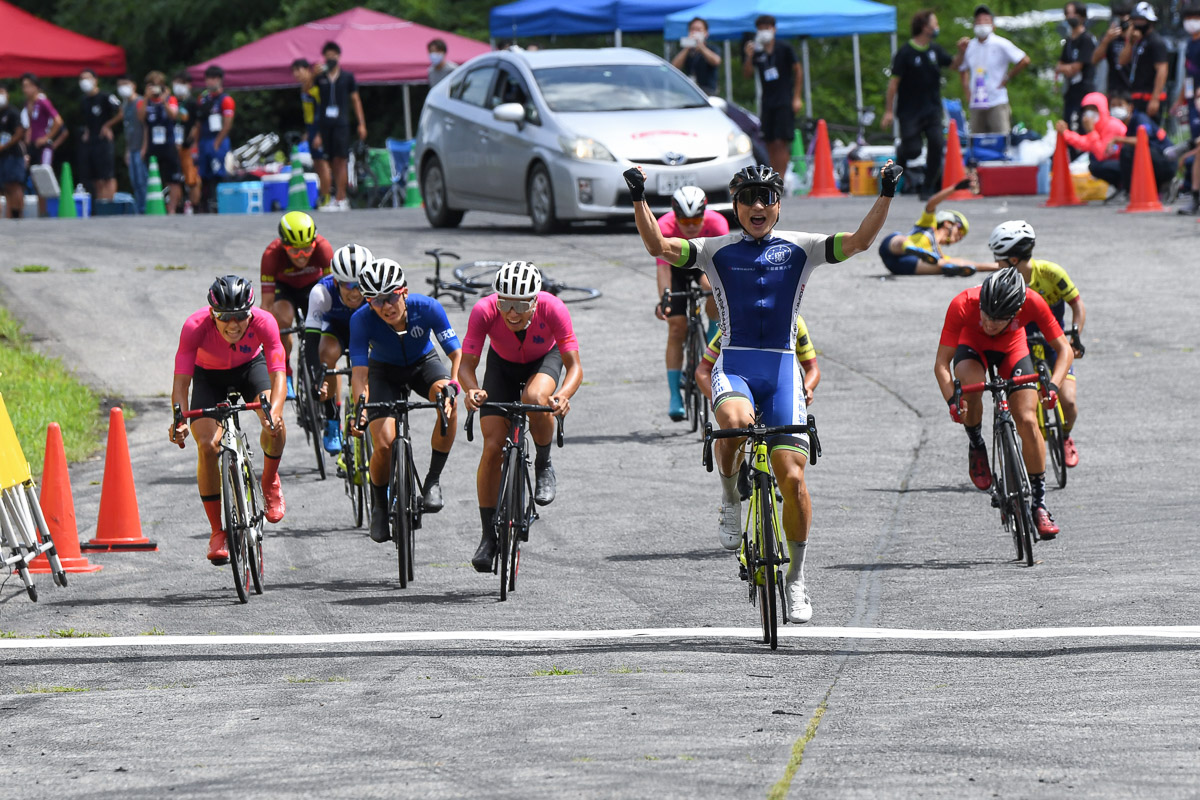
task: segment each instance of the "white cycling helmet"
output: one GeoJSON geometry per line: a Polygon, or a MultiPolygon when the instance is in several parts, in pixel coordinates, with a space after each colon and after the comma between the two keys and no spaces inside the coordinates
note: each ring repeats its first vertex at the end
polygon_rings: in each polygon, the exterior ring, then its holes
{"type": "Polygon", "coordinates": [[[684,186],[674,192],[671,201],[672,209],[677,217],[690,218],[700,217],[704,214],[707,204],[707,199],[703,190],[695,186],[684,186]]]}
{"type": "Polygon", "coordinates": [[[493,282],[493,288],[498,295],[508,298],[532,300],[537,297],[542,288],[542,280],[540,271],[532,262],[522,261],[512,261],[504,263],[497,272],[493,282]]]}
{"type": "Polygon", "coordinates": [[[1025,220],[1011,220],[999,224],[992,232],[988,241],[988,247],[996,258],[1016,257],[1024,259],[1032,254],[1036,238],[1033,228],[1025,220]]]}
{"type": "Polygon", "coordinates": [[[392,259],[381,258],[374,260],[362,269],[359,276],[360,289],[363,295],[368,299],[391,293],[408,286],[401,265],[392,259]]]}
{"type": "Polygon", "coordinates": [[[371,251],[364,246],[352,243],[344,246],[335,251],[331,263],[331,272],[336,281],[343,283],[357,283],[362,270],[374,260],[371,251]]]}

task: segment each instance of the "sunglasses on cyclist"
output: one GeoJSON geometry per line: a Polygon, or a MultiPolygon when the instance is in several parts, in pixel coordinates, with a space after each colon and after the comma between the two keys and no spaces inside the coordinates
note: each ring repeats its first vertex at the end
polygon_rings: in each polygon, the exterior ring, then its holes
{"type": "Polygon", "coordinates": [[[252,315],[250,310],[243,311],[223,312],[213,312],[215,320],[222,322],[239,322],[247,319],[252,315]]]}
{"type": "Polygon", "coordinates": [[[535,304],[535,300],[524,300],[497,298],[497,306],[501,313],[505,313],[514,312],[523,314],[529,311],[535,304]]]}
{"type": "Polygon", "coordinates": [[[748,206],[752,206],[756,203],[760,202],[765,206],[771,206],[779,202],[780,198],[780,194],[775,190],[767,187],[752,187],[741,188],[736,194],[736,199],[738,203],[748,206]]]}
{"type": "Polygon", "coordinates": [[[374,297],[369,300],[369,304],[374,307],[379,308],[395,304],[400,302],[402,298],[402,293],[398,292],[393,292],[388,294],[374,297]]]}
{"type": "Polygon", "coordinates": [[[339,282],[339,286],[344,289],[348,291],[355,291],[360,289],[360,284],[356,282],[352,283],[348,282],[339,282]]]}
{"type": "Polygon", "coordinates": [[[303,247],[296,247],[285,245],[284,249],[289,255],[300,256],[304,256],[311,255],[315,249],[315,242],[303,247]]]}
{"type": "Polygon", "coordinates": [[[693,226],[703,224],[704,219],[703,215],[694,217],[677,217],[675,221],[679,224],[693,226]]]}

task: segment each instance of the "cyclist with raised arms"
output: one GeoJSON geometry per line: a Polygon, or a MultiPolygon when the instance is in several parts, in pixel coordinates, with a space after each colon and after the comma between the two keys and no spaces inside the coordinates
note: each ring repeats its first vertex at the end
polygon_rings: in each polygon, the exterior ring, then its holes
{"type": "MultiPolygon", "coordinates": [[[[1035,322],[1057,355],[1046,405],[1052,409],[1058,398],[1054,387],[1062,385],[1073,360],[1072,348],[1043,297],[1027,287],[1019,271],[1010,265],[992,274],[980,286],[967,289],[955,297],[948,308],[933,370],[954,422],[964,425],[969,441],[969,474],[977,489],[988,490],[993,482],[981,429],[984,404],[980,394],[963,395],[961,405],[955,404],[954,379],[966,385],[986,381],[986,365],[996,365],[999,377],[1009,379],[1035,372],[1026,342],[1025,325],[1035,322]]],[[[1038,424],[1036,384],[1022,384],[1009,394],[1009,405],[1022,445],[1023,459],[1030,479],[1035,523],[1040,537],[1048,540],[1060,532],[1045,505],[1045,443],[1038,424]]]]}
{"type": "Polygon", "coordinates": [[[885,236],[879,248],[879,254],[884,264],[891,273],[899,275],[912,275],[939,274],[949,277],[974,275],[976,271],[993,271],[997,269],[995,263],[981,263],[962,259],[945,257],[942,249],[963,240],[969,230],[969,223],[964,214],[955,210],[937,210],[938,205],[956,191],[968,188],[971,179],[965,178],[957,184],[942,190],[929,199],[916,223],[907,235],[897,232],[885,236]]]}
{"type": "MultiPolygon", "coordinates": [[[[1064,269],[1054,262],[1031,258],[1037,236],[1032,227],[1023,220],[1003,222],[994,229],[989,239],[989,246],[999,263],[1005,266],[1014,266],[1021,274],[1026,284],[1046,301],[1060,326],[1064,329],[1065,305],[1071,306],[1073,323],[1081,336],[1086,316],[1086,309],[1078,289],[1064,269]]],[[[1064,465],[1072,468],[1078,465],[1079,454],[1071,433],[1078,415],[1076,379],[1073,363],[1065,377],[1065,382],[1055,387],[1061,400],[1066,438],[1064,442],[1064,465]]],[[[1057,354],[1053,348],[1046,348],[1045,357],[1053,370],[1057,354]]],[[[1073,356],[1077,359],[1083,356],[1082,342],[1072,341],[1073,356]]],[[[1027,334],[1039,331],[1036,323],[1031,322],[1027,327],[1027,334]]],[[[1042,330],[1042,335],[1049,343],[1050,335],[1042,330]]]]}
{"type": "MultiPolygon", "coordinates": [[[[294,324],[297,309],[306,316],[311,289],[329,272],[334,249],[325,238],[317,234],[315,224],[310,215],[299,210],[283,214],[278,226],[278,237],[267,246],[261,258],[260,283],[262,292],[261,307],[272,313],[281,329],[291,328],[294,324]]],[[[295,396],[291,366],[291,336],[285,334],[282,338],[287,366],[287,395],[290,400],[295,396]]]]}
{"type": "MultiPolygon", "coordinates": [[[[681,374],[684,358],[684,346],[687,334],[687,305],[681,298],[668,298],[668,304],[664,306],[661,302],[664,292],[685,293],[691,284],[698,283],[704,291],[711,292],[711,284],[700,270],[675,270],[661,258],[657,260],[657,290],[655,315],[668,323],[668,334],[665,357],[669,390],[669,417],[675,421],[682,421],[686,416],[681,390],[681,374]]],[[[696,238],[725,235],[729,233],[728,223],[723,215],[707,209],[707,198],[703,190],[695,186],[685,186],[676,191],[671,198],[672,210],[657,220],[664,237],[696,238]]],[[[710,296],[706,304],[706,312],[710,322],[707,336],[711,339],[716,334],[716,305],[710,296]]]]}
{"type": "MultiPolygon", "coordinates": [[[[701,267],[712,283],[720,320],[722,350],[713,371],[714,414],[720,428],[741,428],[754,424],[757,409],[768,427],[806,423],[805,393],[794,349],[800,303],[812,270],[822,263],[838,263],[869,248],[884,225],[901,169],[890,162],[881,171],[881,194],[855,232],[826,235],[776,230],[784,184],[783,177],[768,165],[747,167],[735,174],[729,184],[734,210],[743,232],[720,237],[689,240],[663,237],[644,198],[646,174],[640,166],[624,172],[633,200],[638,231],[648,252],[680,268],[701,267]]],[[[811,517],[811,506],[804,475],[808,452],[807,435],[773,437],[769,444],[772,468],[784,497],[782,520],[790,559],[784,587],[789,620],[799,623],[811,620],[812,608],[804,583],[803,567],[811,517]]],[[[722,489],[718,531],[721,544],[728,550],[738,549],[742,536],[741,498],[737,483],[744,439],[727,439],[714,442],[722,489]]]]}
{"type": "MultiPolygon", "coordinates": [[[[268,393],[270,408],[257,411],[262,427],[260,442],[264,456],[261,480],[267,521],[276,523],[282,520],[286,508],[277,471],[286,440],[282,411],[285,395],[284,353],[275,319],[261,308],[254,308],[254,290],[250,281],[231,275],[217,278],[208,290],[208,306],[190,315],[183,325],[176,357],[171,403],[190,410],[209,408],[226,401],[228,388],[235,388],[245,402],[255,402],[262,391],[268,393]],[[268,412],[274,426],[268,425],[268,412]]],[[[207,558],[214,564],[225,564],[229,560],[226,532],[222,529],[219,464],[221,428],[217,421],[199,417],[191,422],[191,432],[196,438],[198,455],[197,482],[201,500],[211,528],[207,558]]],[[[188,426],[171,423],[168,439],[182,448],[188,434],[188,426]]]]}
{"type": "MultiPolygon", "coordinates": [[[[443,307],[436,299],[420,294],[410,294],[402,268],[396,261],[387,259],[375,259],[359,273],[359,287],[366,302],[350,319],[350,348],[352,396],[374,402],[405,401],[411,390],[431,402],[451,383],[457,391],[457,376],[462,356],[459,339],[450,324],[443,307]],[[433,338],[451,362],[449,370],[434,351],[433,338]]],[[[369,465],[373,509],[369,536],[378,543],[391,540],[387,511],[393,444],[397,434],[395,420],[386,409],[368,411],[369,430],[375,447],[369,465]]],[[[445,411],[449,425],[444,435],[435,424],[431,440],[432,453],[422,495],[424,512],[437,513],[444,505],[439,479],[455,438],[457,418],[455,402],[449,399],[445,411]]],[[[352,432],[360,436],[359,419],[352,420],[352,432]]]]}
{"type": "Polygon", "coordinates": [[[349,349],[351,316],[366,302],[358,284],[361,269],[374,261],[371,252],[362,245],[347,244],[334,253],[331,263],[331,274],[321,279],[310,290],[305,325],[305,352],[310,375],[314,377],[313,394],[325,403],[326,427],[323,437],[323,445],[330,454],[339,454],[342,448],[340,421],[340,376],[322,377],[324,369],[334,369],[343,353],[349,349]]]}
{"type": "MultiPolygon", "coordinates": [[[[565,417],[570,408],[570,400],[581,385],[583,373],[578,345],[567,306],[555,296],[543,291],[541,273],[534,264],[523,261],[506,262],[497,272],[493,282],[494,293],[475,303],[469,318],[460,375],[467,410],[477,411],[484,402],[520,402],[554,407],[553,416],[565,417]],[[476,373],[486,339],[491,341],[482,388],[476,373]]],[[[476,571],[490,573],[497,550],[494,521],[500,478],[502,449],[508,433],[508,421],[501,411],[491,408],[480,409],[480,427],[485,441],[477,473],[477,490],[483,537],[471,561],[476,571]]],[[[552,502],[556,494],[556,478],[549,454],[555,426],[550,414],[543,412],[528,414],[529,427],[535,446],[535,504],[543,506],[552,502]]]]}

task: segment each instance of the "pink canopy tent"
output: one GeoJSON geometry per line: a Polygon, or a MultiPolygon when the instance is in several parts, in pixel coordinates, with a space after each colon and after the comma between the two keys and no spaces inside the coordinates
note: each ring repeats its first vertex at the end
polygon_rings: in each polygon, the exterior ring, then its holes
{"type": "Polygon", "coordinates": [[[320,62],[322,44],[332,40],[342,48],[341,65],[362,84],[404,84],[406,113],[409,102],[407,85],[428,83],[427,42],[437,37],[446,42],[449,60],[460,63],[490,50],[489,44],[400,19],[380,12],[359,7],[274,34],[188,68],[188,72],[197,84],[202,83],[204,70],[211,65],[218,65],[225,71],[225,88],[259,89],[295,87],[289,66],[297,57],[320,62]]]}
{"type": "Polygon", "coordinates": [[[78,75],[82,69],[93,69],[100,76],[121,75],[126,69],[125,53],[123,48],[96,40],[57,26],[0,0],[0,78],[15,77],[27,71],[33,72],[42,77],[70,77],[78,75]]]}

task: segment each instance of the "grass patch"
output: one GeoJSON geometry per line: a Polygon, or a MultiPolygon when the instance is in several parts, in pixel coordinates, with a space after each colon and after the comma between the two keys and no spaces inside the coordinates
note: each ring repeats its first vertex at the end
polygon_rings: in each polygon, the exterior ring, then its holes
{"type": "Polygon", "coordinates": [[[639,667],[630,667],[625,665],[621,665],[609,671],[615,674],[630,674],[641,673],[644,671],[639,667]]]}
{"type": "Polygon", "coordinates": [[[14,267],[13,271],[19,273],[40,273],[47,272],[51,269],[48,265],[36,264],[21,265],[23,266],[14,267]]]}
{"type": "Polygon", "coordinates": [[[290,676],[285,676],[285,680],[289,683],[296,684],[325,683],[336,683],[347,682],[347,678],[340,676],[332,676],[325,678],[310,677],[290,676]]]}
{"type": "Polygon", "coordinates": [[[0,631],[0,639],[12,639],[21,638],[19,634],[13,631],[0,631]]]}
{"type": "Polygon", "coordinates": [[[581,670],[576,670],[558,667],[559,666],[552,666],[546,670],[536,670],[531,674],[534,676],[560,676],[581,674],[581,670]]]}
{"type": "Polygon", "coordinates": [[[47,424],[53,420],[61,426],[68,461],[78,461],[87,458],[98,449],[101,429],[100,397],[71,374],[59,359],[44,356],[32,348],[18,321],[6,309],[0,308],[0,389],[25,457],[38,473],[43,462],[47,424]]]}
{"type": "Polygon", "coordinates": [[[138,634],[138,635],[143,636],[161,636],[166,635],[166,631],[154,625],[149,631],[145,631],[138,634]]]}
{"type": "Polygon", "coordinates": [[[590,763],[595,761],[595,759],[589,756],[580,756],[572,759],[572,762],[577,763],[590,763]]]}
{"type": "Polygon", "coordinates": [[[807,744],[815,737],[820,722],[827,709],[828,700],[832,687],[817,707],[812,717],[809,721],[804,735],[794,743],[791,755],[783,776],[769,791],[767,796],[768,800],[784,800],[790,791],[792,780],[802,761],[807,744]]]}
{"type": "Polygon", "coordinates": [[[85,638],[110,637],[111,634],[102,632],[98,633],[79,631],[73,628],[57,629],[51,630],[49,634],[37,637],[38,638],[85,638]]]}
{"type": "Polygon", "coordinates": [[[30,685],[16,690],[16,694],[53,693],[81,693],[89,691],[87,688],[59,686],[30,685]]]}
{"type": "Polygon", "coordinates": [[[93,267],[75,267],[70,269],[70,272],[78,274],[85,273],[92,273],[96,271],[93,267]]]}
{"type": "Polygon", "coordinates": [[[184,271],[190,268],[186,265],[162,264],[157,264],[153,267],[155,271],[165,272],[176,271],[184,271]]]}

